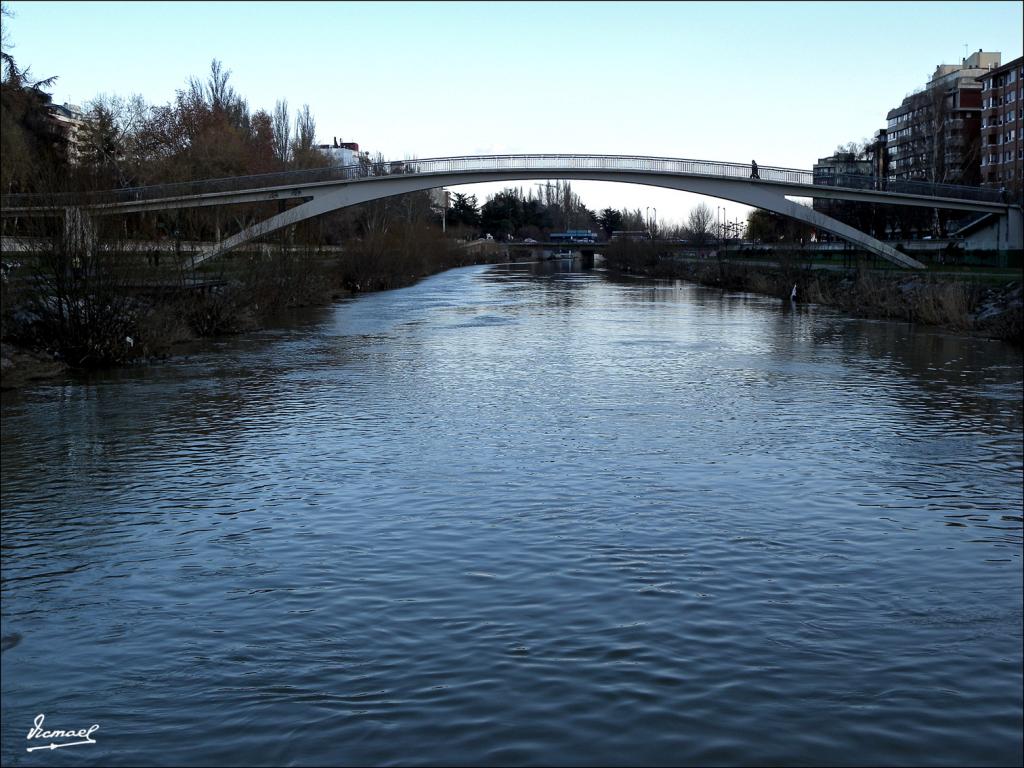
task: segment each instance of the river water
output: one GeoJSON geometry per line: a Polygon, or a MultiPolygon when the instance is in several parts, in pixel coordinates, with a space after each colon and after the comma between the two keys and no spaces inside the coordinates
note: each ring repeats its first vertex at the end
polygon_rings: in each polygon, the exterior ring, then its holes
{"type": "Polygon", "coordinates": [[[1022,754],[1022,356],[1008,345],[687,284],[619,279],[563,266],[469,267],[302,315],[282,328],[205,345],[162,365],[45,384],[3,395],[2,754],[4,765],[602,764],[663,765],[1021,765],[1022,754]],[[40,713],[47,728],[75,730],[98,724],[92,744],[25,752],[61,739],[25,738],[40,713]]]}

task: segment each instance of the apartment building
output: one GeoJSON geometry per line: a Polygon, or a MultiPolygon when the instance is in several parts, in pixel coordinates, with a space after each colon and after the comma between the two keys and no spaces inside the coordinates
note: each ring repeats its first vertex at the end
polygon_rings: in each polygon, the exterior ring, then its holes
{"type": "Polygon", "coordinates": [[[886,128],[881,128],[875,132],[871,140],[864,148],[864,157],[870,164],[872,176],[880,179],[889,178],[889,157],[887,149],[888,141],[886,128]]]}
{"type": "Polygon", "coordinates": [[[49,105],[48,112],[50,120],[66,143],[68,162],[77,163],[81,154],[81,139],[80,132],[87,123],[88,118],[78,105],[65,103],[60,105],[54,104],[49,105]]]}
{"type": "Polygon", "coordinates": [[[906,97],[900,105],[888,113],[885,137],[889,178],[917,180],[956,184],[975,184],[979,183],[982,86],[979,78],[1000,66],[1001,53],[979,50],[956,65],[940,64],[924,89],[906,97]]]}
{"type": "Polygon", "coordinates": [[[1024,56],[980,75],[982,105],[980,181],[983,186],[1005,189],[1020,202],[1022,197],[1022,182],[1024,178],[1024,139],[1021,134],[1024,127],[1024,56]]]}
{"type": "MultiPolygon", "coordinates": [[[[838,152],[826,158],[819,158],[813,166],[813,176],[815,184],[846,186],[856,186],[856,180],[849,177],[870,177],[872,173],[872,164],[870,160],[862,159],[852,152],[838,152]]],[[[813,208],[830,216],[845,209],[845,201],[835,200],[827,198],[816,198],[813,202],[813,208]]]]}
{"type": "Polygon", "coordinates": [[[352,142],[339,142],[337,137],[333,137],[333,144],[318,144],[317,148],[331,159],[331,164],[337,166],[349,166],[358,164],[361,162],[369,162],[368,152],[360,152],[358,143],[352,142]]]}
{"type": "MultiPolygon", "coordinates": [[[[873,186],[873,180],[875,160],[870,156],[868,147],[863,155],[851,152],[837,152],[828,157],[818,159],[813,166],[814,184],[846,186],[873,186]]],[[[814,198],[812,205],[813,209],[826,215],[866,231],[874,233],[876,226],[873,220],[874,212],[871,206],[861,202],[824,198],[814,198]]],[[[822,241],[830,241],[832,237],[825,233],[819,233],[818,238],[822,241]]]]}

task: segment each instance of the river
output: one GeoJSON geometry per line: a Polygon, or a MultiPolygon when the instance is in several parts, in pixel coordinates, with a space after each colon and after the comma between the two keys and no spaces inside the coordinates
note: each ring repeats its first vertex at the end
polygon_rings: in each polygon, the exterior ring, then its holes
{"type": "Polygon", "coordinates": [[[1009,345],[896,323],[848,318],[831,310],[682,283],[619,279],[554,263],[457,269],[408,287],[301,313],[277,329],[205,343],[163,364],[40,384],[2,397],[2,756],[4,765],[556,765],[1020,765],[1022,758],[1022,355],[1009,345]],[[40,713],[46,728],[76,730],[98,724],[91,743],[26,753],[59,739],[26,736],[40,713]]]}

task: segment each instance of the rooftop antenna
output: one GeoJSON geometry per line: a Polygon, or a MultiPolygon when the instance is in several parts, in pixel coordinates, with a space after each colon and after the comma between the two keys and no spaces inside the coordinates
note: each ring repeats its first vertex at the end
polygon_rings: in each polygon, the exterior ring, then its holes
{"type": "Polygon", "coordinates": [[[966,42],[964,45],[965,52],[964,53],[964,61],[966,61],[967,55],[968,45],[966,42]]]}

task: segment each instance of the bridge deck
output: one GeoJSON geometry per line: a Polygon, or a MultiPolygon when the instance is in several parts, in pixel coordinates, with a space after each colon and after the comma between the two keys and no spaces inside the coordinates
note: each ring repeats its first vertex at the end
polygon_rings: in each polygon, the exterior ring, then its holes
{"type": "MultiPolygon", "coordinates": [[[[389,176],[458,174],[470,177],[489,173],[522,171],[532,177],[546,172],[554,176],[570,172],[593,171],[617,173],[639,173],[751,181],[751,165],[729,162],[653,157],[608,155],[493,155],[370,163],[267,174],[108,190],[80,195],[3,195],[0,202],[5,213],[71,206],[120,208],[143,202],[174,201],[203,197],[227,197],[249,193],[279,193],[283,199],[295,188],[357,182],[389,176]]],[[[816,192],[847,190],[1005,204],[1003,191],[986,188],[896,180],[857,175],[815,176],[813,171],[759,165],[757,181],[785,185],[810,198],[816,192]]]]}

